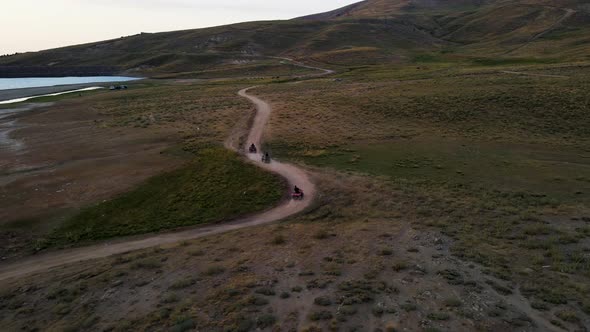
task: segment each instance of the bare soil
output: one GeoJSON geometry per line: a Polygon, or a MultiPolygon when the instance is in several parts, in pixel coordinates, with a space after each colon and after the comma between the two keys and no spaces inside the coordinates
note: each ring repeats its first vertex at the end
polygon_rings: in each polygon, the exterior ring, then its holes
{"type": "Polygon", "coordinates": [[[177,167],[184,161],[161,152],[178,142],[178,137],[165,129],[141,129],[101,127],[99,121],[102,116],[83,103],[70,102],[54,106],[49,106],[16,113],[2,119],[6,136],[0,148],[0,224],[2,231],[0,241],[2,249],[0,255],[5,257],[17,254],[32,232],[42,232],[53,227],[52,218],[92,203],[108,199],[133,187],[151,176],[177,167]]]}

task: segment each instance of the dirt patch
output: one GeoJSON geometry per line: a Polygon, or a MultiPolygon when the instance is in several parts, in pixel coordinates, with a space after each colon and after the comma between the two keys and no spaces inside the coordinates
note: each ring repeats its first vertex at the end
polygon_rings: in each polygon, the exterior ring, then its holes
{"type": "Polygon", "coordinates": [[[51,227],[48,216],[55,216],[91,203],[107,199],[127,190],[148,178],[163,171],[173,169],[182,163],[181,159],[162,154],[164,150],[179,141],[165,129],[100,128],[99,121],[102,117],[84,103],[70,103],[66,105],[43,108],[13,115],[10,122],[4,124],[8,129],[2,133],[6,136],[0,151],[0,213],[0,227],[14,229],[2,237],[2,256],[10,255],[21,246],[15,242],[7,243],[7,235],[14,239],[14,232],[26,234],[33,228],[40,232],[51,227]]]}

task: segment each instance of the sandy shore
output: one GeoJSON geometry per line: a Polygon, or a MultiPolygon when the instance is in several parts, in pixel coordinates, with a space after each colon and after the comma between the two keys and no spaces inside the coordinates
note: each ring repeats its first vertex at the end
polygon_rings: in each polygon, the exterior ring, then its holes
{"type": "Polygon", "coordinates": [[[100,86],[107,87],[112,84],[106,83],[90,83],[86,84],[65,85],[46,87],[28,88],[20,89],[0,90],[0,101],[32,96],[55,93],[79,89],[96,86],[100,86]]]}

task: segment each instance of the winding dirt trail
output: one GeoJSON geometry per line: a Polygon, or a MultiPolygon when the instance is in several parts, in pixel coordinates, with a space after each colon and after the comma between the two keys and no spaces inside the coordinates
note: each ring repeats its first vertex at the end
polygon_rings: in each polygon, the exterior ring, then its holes
{"type": "MultiPolygon", "coordinates": [[[[304,211],[312,202],[316,192],[315,186],[304,171],[293,165],[274,161],[269,164],[261,163],[261,154],[248,154],[249,160],[262,168],[280,175],[288,181],[290,186],[295,184],[303,189],[306,194],[306,199],[302,201],[287,200],[276,207],[257,215],[232,221],[226,223],[143,237],[114,240],[109,242],[90,246],[42,254],[24,259],[15,263],[0,265],[0,281],[36,273],[42,273],[53,268],[82,261],[101,258],[132,251],[157,246],[171,244],[235,230],[274,222],[304,211]]],[[[253,143],[260,147],[264,129],[270,117],[272,109],[268,103],[247,93],[251,88],[240,90],[239,95],[250,100],[257,107],[257,113],[248,137],[248,145],[253,143]]],[[[229,148],[237,150],[236,146],[232,145],[231,141],[225,145],[229,148]]]]}

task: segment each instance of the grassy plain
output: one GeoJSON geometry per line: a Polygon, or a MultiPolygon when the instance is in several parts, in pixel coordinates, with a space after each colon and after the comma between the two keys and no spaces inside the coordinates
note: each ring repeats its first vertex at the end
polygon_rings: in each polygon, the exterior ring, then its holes
{"type": "Polygon", "coordinates": [[[192,82],[179,84],[167,80],[131,84],[128,91],[104,91],[78,95],[67,95],[40,101],[57,103],[53,106],[17,114],[20,127],[13,135],[24,142],[22,151],[4,151],[0,172],[5,182],[0,190],[1,212],[2,256],[7,257],[29,253],[32,249],[124,235],[138,234],[220,220],[270,207],[282,196],[278,192],[283,185],[274,176],[256,171],[236,155],[223,153],[222,143],[234,130],[243,131],[253,113],[250,105],[236,96],[236,89],[241,83],[207,83],[196,85],[192,82]],[[223,192],[229,195],[211,206],[204,204],[208,197],[221,197],[223,192]],[[148,180],[163,171],[168,174],[148,180]]]}
{"type": "Polygon", "coordinates": [[[84,209],[76,216],[68,220],[50,235],[49,245],[64,245],[86,241],[106,239],[121,236],[142,234],[181,227],[222,221],[264,210],[276,203],[283,197],[282,181],[276,177],[270,176],[253,165],[247,164],[240,160],[237,155],[219,148],[210,148],[199,152],[187,165],[178,170],[152,178],[135,189],[111,200],[84,209]]]}
{"type": "MultiPolygon", "coordinates": [[[[49,323],[56,329],[90,329],[103,330],[150,329],[231,331],[272,330],[401,330],[405,328],[428,331],[576,330],[588,325],[590,312],[590,230],[590,177],[588,117],[588,66],[581,64],[470,64],[421,60],[412,66],[367,66],[339,74],[340,80],[327,78],[267,85],[253,91],[274,105],[266,143],[275,158],[306,164],[321,191],[318,200],[308,213],[278,225],[263,226],[82,264],[12,282],[0,288],[3,325],[15,329],[49,323]]],[[[244,103],[234,95],[243,84],[226,83],[204,89],[203,105],[228,105],[228,112],[211,117],[225,130],[200,132],[188,129],[207,125],[190,109],[182,109],[182,98],[193,98],[195,90],[154,87],[147,98],[139,98],[140,92],[101,103],[97,110],[107,116],[99,122],[103,127],[154,129],[169,119],[191,147],[223,140],[233,103],[244,103]]]]}
{"type": "MultiPolygon", "coordinates": [[[[275,102],[276,112],[272,120],[269,147],[275,155],[302,162],[315,167],[329,168],[350,174],[360,174],[386,182],[404,193],[395,197],[405,202],[403,210],[410,206],[416,216],[415,224],[437,229],[454,239],[451,249],[455,257],[484,265],[484,272],[511,283],[506,293],[521,293],[536,305],[554,313],[564,310],[575,314],[578,323],[587,321],[590,271],[588,226],[590,210],[590,180],[589,120],[588,67],[584,65],[552,66],[448,68],[424,78],[422,65],[401,71],[369,68],[356,74],[344,74],[342,81],[326,80],[303,84],[269,86],[260,90],[262,95],[275,102]]],[[[556,324],[561,324],[557,315],[556,324]]]]}

